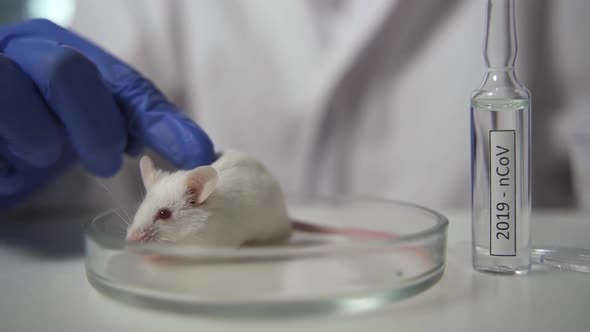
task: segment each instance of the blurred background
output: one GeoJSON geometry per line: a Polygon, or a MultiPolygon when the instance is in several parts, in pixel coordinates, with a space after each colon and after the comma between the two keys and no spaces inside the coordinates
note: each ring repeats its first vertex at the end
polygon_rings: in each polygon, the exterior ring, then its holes
{"type": "Polygon", "coordinates": [[[51,20],[63,26],[68,26],[74,13],[75,5],[75,0],[0,0],[0,24],[4,24],[16,22],[25,19],[35,17],[43,17],[51,20]]]}
{"type": "MultiPolygon", "coordinates": [[[[533,94],[533,203],[535,207],[555,208],[590,207],[590,48],[589,29],[590,1],[580,0],[551,1],[547,0],[517,0],[517,23],[519,50],[517,65],[520,80],[533,94]]],[[[173,53],[184,46],[184,52],[193,56],[200,53],[167,38],[153,23],[169,24],[178,34],[179,22],[195,31],[195,44],[209,42],[216,38],[222,40],[227,33],[224,29],[204,31],[197,17],[193,22],[177,10],[185,8],[198,7],[199,1],[165,1],[177,9],[164,21],[158,19],[162,4],[157,1],[103,1],[47,0],[0,0],[0,25],[34,17],[45,17],[63,26],[75,29],[131,63],[156,82],[174,101],[187,108],[195,108],[186,95],[178,86],[192,81],[192,77],[175,80],[183,73],[167,65],[187,61],[173,53]],[[163,49],[169,53],[164,60],[156,53],[163,49]],[[136,16],[150,17],[142,23],[136,16]]],[[[434,1],[401,1],[401,12],[414,13],[413,4],[424,13],[416,16],[406,15],[408,20],[433,22],[433,31],[408,28],[409,39],[448,42],[448,48],[422,48],[399,50],[379,51],[387,57],[406,56],[412,59],[405,67],[421,66],[425,68],[435,63],[421,60],[428,56],[445,60],[457,73],[430,68],[432,75],[416,81],[406,80],[414,86],[392,96],[416,100],[453,81],[457,94],[449,105],[440,105],[440,112],[446,112],[445,107],[455,109],[449,112],[461,119],[453,130],[467,131],[469,93],[478,87],[484,73],[481,51],[484,1],[446,1],[434,7],[434,1]],[[465,33],[464,41],[452,34],[457,31],[465,33]],[[461,57],[472,59],[467,64],[461,57]]],[[[315,184],[329,192],[352,191],[371,193],[369,188],[379,188],[379,182],[340,187],[332,171],[337,168],[321,161],[311,163],[313,169],[329,169],[308,180],[302,180],[290,166],[294,162],[286,157],[272,159],[270,150],[266,152],[252,147],[250,152],[266,162],[289,189],[315,184]],[[330,178],[335,184],[321,185],[330,178]]],[[[428,189],[429,165],[416,168],[415,179],[424,178],[415,191],[410,193],[386,189],[376,189],[374,195],[408,199],[433,206],[467,207],[469,202],[468,167],[462,168],[457,176],[466,178],[446,195],[444,191],[432,193],[428,189]]],[[[388,49],[387,37],[398,38],[400,26],[386,24],[371,42],[388,49]]],[[[234,141],[224,138],[223,131],[232,126],[228,124],[217,126],[204,115],[206,127],[218,143],[240,145],[234,141]]],[[[345,6],[348,1],[301,0],[312,4],[319,12],[345,6]]],[[[363,80],[363,74],[351,70],[352,83],[344,89],[349,92],[364,89],[357,83],[363,80]]],[[[456,156],[463,164],[468,165],[468,137],[465,131],[463,152],[456,156]]],[[[365,158],[357,156],[341,174],[352,174],[365,158]]],[[[289,42],[305,47],[305,39],[290,38],[289,42]]],[[[322,38],[331,38],[328,30],[317,27],[318,34],[328,31],[322,38]]],[[[361,23],[348,19],[342,24],[351,26],[361,23]]],[[[285,28],[284,36],[298,37],[285,28]]],[[[438,121],[425,115],[420,121],[438,121]]],[[[329,129],[324,138],[331,144],[329,129]]],[[[232,17],[241,19],[237,9],[232,17]]],[[[381,61],[377,56],[368,61],[381,61]]],[[[375,107],[364,104],[355,107],[375,107]]],[[[217,59],[228,60],[218,54],[217,59]]],[[[401,101],[398,107],[407,107],[401,101]]],[[[438,178],[444,184],[445,176],[438,178]]],[[[185,28],[182,38],[187,39],[185,28]]],[[[383,183],[392,188],[395,184],[383,183]]],[[[210,18],[200,17],[204,22],[210,18]]],[[[368,173],[379,173],[380,169],[368,173]]],[[[268,45],[258,45],[266,49],[268,45]]]]}

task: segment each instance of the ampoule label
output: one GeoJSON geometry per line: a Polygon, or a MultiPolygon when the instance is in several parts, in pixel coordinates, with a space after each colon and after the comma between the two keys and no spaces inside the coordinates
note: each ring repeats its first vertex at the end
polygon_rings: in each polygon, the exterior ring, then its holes
{"type": "Polygon", "coordinates": [[[489,132],[490,152],[490,249],[490,255],[495,256],[516,256],[516,250],[516,186],[516,134],[514,130],[493,130],[489,132]]]}

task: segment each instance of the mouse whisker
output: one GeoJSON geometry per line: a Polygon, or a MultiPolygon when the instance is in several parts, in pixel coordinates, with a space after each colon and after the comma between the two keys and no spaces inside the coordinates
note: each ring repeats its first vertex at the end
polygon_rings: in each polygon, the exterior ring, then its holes
{"type": "Polygon", "coordinates": [[[117,209],[111,209],[111,213],[112,212],[118,216],[127,226],[129,226],[129,222],[128,224],[127,221],[118,211],[117,213],[117,209]]]}
{"type": "Polygon", "coordinates": [[[123,208],[121,208],[122,212],[124,213],[127,218],[128,219],[126,219],[128,223],[127,223],[128,225],[132,224],[132,219],[128,212],[123,208]]]}
{"type": "Polygon", "coordinates": [[[111,209],[111,212],[115,213],[125,224],[126,226],[130,226],[131,224],[131,220],[127,218],[130,218],[128,217],[126,218],[118,212],[117,213],[117,209],[111,209]]]}
{"type": "Polygon", "coordinates": [[[124,213],[127,218],[127,219],[123,218],[123,216],[116,212],[126,223],[128,225],[132,224],[132,219],[125,209],[119,204],[115,198],[113,191],[109,189],[107,185],[98,179],[93,177],[90,177],[97,183],[106,191],[109,197],[118,208],[124,213]]]}
{"type": "Polygon", "coordinates": [[[132,224],[132,219],[128,212],[122,207],[120,207],[119,210],[123,213],[126,218],[124,218],[121,216],[124,220],[128,226],[132,224]]]}
{"type": "Polygon", "coordinates": [[[120,216],[124,219],[123,220],[127,226],[131,226],[132,222],[129,216],[128,217],[128,214],[126,218],[123,218],[123,216],[120,216]]]}

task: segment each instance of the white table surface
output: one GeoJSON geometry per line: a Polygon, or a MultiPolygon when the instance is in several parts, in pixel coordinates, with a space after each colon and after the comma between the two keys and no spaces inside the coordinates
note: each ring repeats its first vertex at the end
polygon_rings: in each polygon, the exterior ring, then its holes
{"type": "MultiPolygon", "coordinates": [[[[76,223],[21,223],[0,223],[0,332],[39,331],[258,331],[451,331],[590,331],[590,274],[559,271],[536,267],[527,277],[505,277],[485,275],[472,270],[470,260],[470,230],[468,211],[442,211],[450,220],[446,271],[438,284],[415,297],[368,312],[348,316],[336,315],[276,320],[245,320],[176,314],[138,308],[116,302],[95,291],[86,280],[83,258],[83,245],[80,225],[76,223]]],[[[558,244],[585,247],[590,247],[590,216],[567,211],[537,211],[534,217],[533,242],[537,244],[558,244]]]]}

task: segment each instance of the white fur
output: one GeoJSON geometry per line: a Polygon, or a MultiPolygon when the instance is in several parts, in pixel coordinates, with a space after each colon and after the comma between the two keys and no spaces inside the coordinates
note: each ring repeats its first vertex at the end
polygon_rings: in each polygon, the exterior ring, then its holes
{"type": "MultiPolygon", "coordinates": [[[[128,239],[131,234],[143,231],[152,231],[158,234],[153,237],[155,241],[179,243],[190,243],[202,245],[237,246],[245,244],[270,244],[283,242],[288,239],[291,233],[291,228],[281,190],[279,184],[259,162],[239,151],[225,151],[212,165],[218,172],[218,179],[214,189],[201,205],[191,206],[186,197],[187,186],[186,181],[190,171],[180,171],[168,173],[153,169],[157,177],[147,177],[152,181],[148,183],[146,196],[135,215],[133,223],[128,231],[128,239]],[[153,221],[158,209],[167,208],[172,212],[172,218],[167,221],[153,221]]],[[[150,174],[150,169],[143,169],[143,173],[150,174]]],[[[144,162],[143,166],[149,166],[149,162],[144,162]]]]}

